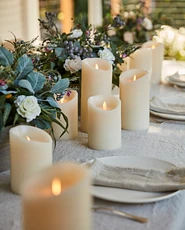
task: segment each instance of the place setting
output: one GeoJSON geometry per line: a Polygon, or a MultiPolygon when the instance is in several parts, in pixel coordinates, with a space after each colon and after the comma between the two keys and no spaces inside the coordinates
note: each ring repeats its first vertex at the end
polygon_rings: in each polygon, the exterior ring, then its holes
{"type": "Polygon", "coordinates": [[[176,72],[172,75],[168,76],[165,78],[167,82],[168,83],[174,85],[174,87],[182,91],[185,91],[185,73],[177,72],[176,72]]]}
{"type": "Polygon", "coordinates": [[[176,121],[180,122],[181,120],[182,124],[185,120],[185,96],[181,95],[174,95],[169,96],[165,96],[158,98],[160,97],[154,96],[150,101],[150,113],[156,117],[160,117],[161,118],[165,121],[171,120],[175,122],[176,121]]]}

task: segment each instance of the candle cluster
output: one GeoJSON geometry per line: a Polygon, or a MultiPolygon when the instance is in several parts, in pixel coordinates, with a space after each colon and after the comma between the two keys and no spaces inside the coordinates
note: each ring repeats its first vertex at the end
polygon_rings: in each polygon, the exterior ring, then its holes
{"type": "MultiPolygon", "coordinates": [[[[29,126],[21,125],[10,129],[10,148],[11,170],[11,187],[12,191],[23,196],[23,220],[24,230],[38,230],[42,229],[91,230],[91,220],[90,211],[91,201],[89,189],[90,181],[88,170],[84,167],[73,163],[56,164],[52,166],[52,140],[50,135],[41,129],[29,126]],[[37,220],[39,216],[39,223],[37,220]]],[[[155,84],[160,82],[160,73],[156,66],[160,69],[163,52],[160,44],[148,42],[139,50],[134,53],[129,61],[130,69],[121,73],[119,80],[119,97],[112,94],[112,65],[109,61],[98,58],[87,58],[82,61],[81,98],[81,130],[88,133],[88,146],[93,149],[98,150],[113,150],[121,147],[121,129],[135,131],[149,129],[149,95],[150,83],[155,84]]],[[[78,93],[74,90],[72,90],[57,103],[61,110],[68,117],[68,132],[61,137],[61,128],[57,124],[53,124],[54,134],[57,140],[69,140],[77,137],[78,133],[78,93]]],[[[61,125],[66,120],[62,115],[60,118],[61,125]]]]}

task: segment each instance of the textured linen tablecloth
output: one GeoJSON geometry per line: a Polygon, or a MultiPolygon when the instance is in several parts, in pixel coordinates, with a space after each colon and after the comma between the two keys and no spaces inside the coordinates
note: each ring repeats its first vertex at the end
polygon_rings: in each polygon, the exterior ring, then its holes
{"type": "MultiPolygon", "coordinates": [[[[147,156],[167,161],[175,164],[175,165],[185,167],[185,124],[166,123],[158,124],[160,123],[151,122],[148,131],[138,131],[140,132],[126,131],[122,130],[122,146],[120,149],[112,151],[100,151],[89,149],[87,146],[88,139],[87,134],[79,132],[79,136],[75,140],[65,141],[58,141],[54,153],[54,162],[63,161],[73,161],[81,163],[95,158],[111,156],[147,156]]],[[[93,230],[140,230],[144,229],[151,230],[185,230],[185,189],[175,196],[165,200],[156,202],[141,204],[131,204],[119,203],[97,199],[94,199],[94,205],[99,206],[106,206],[137,215],[147,217],[148,217],[150,222],[143,224],[109,213],[109,212],[100,211],[93,213],[92,217],[93,230]]],[[[0,230],[22,230],[21,219],[21,197],[12,193],[10,189],[10,172],[8,171],[0,173],[0,230]]],[[[168,86],[164,84],[152,88],[151,95],[180,95],[185,93],[180,91],[179,91],[172,86],[168,86]]]]}

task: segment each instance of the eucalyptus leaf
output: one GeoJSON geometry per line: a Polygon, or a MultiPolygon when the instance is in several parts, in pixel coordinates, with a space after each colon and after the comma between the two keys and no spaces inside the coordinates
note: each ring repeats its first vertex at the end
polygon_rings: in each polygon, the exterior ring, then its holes
{"type": "Polygon", "coordinates": [[[6,84],[4,85],[0,85],[0,92],[2,90],[6,90],[8,87],[8,85],[6,84]]]}
{"type": "Polygon", "coordinates": [[[4,94],[4,95],[13,94],[17,93],[17,91],[11,91],[13,90],[8,91],[4,90],[0,90],[0,92],[4,94]]]}
{"type": "Polygon", "coordinates": [[[41,129],[50,129],[51,128],[50,121],[47,121],[43,119],[34,119],[32,122],[35,126],[41,129]]]}
{"type": "Polygon", "coordinates": [[[3,120],[3,114],[1,109],[0,112],[0,133],[2,131],[4,127],[3,120]]]}
{"type": "Polygon", "coordinates": [[[4,47],[0,47],[0,65],[5,66],[5,67],[13,64],[14,58],[13,59],[13,54],[5,48],[4,47]]]}
{"type": "Polygon", "coordinates": [[[3,115],[3,121],[5,127],[6,125],[6,123],[11,111],[12,107],[12,105],[8,103],[5,103],[5,107],[3,115]]]}
{"type": "Polygon", "coordinates": [[[81,46],[79,42],[80,41],[75,41],[73,45],[75,47],[76,47],[80,48],[81,46]]]}
{"type": "Polygon", "coordinates": [[[16,83],[17,81],[21,79],[28,75],[33,69],[34,68],[31,58],[30,58],[25,54],[21,56],[18,60],[17,66],[16,68],[16,72],[18,75],[16,83]]]}
{"type": "Polygon", "coordinates": [[[65,48],[58,47],[56,48],[55,49],[55,53],[57,57],[59,57],[63,51],[64,49],[65,48]]]}
{"type": "Polygon", "coordinates": [[[51,97],[47,97],[46,101],[53,107],[55,108],[59,108],[59,106],[57,102],[51,97]]]}
{"type": "Polygon", "coordinates": [[[42,89],[44,85],[44,84],[46,81],[46,79],[44,75],[38,72],[32,71],[27,77],[27,79],[31,85],[34,92],[36,92],[42,89]]]}
{"type": "Polygon", "coordinates": [[[62,93],[69,85],[69,79],[67,78],[63,79],[61,79],[51,88],[51,92],[54,93],[62,93]]]}
{"type": "Polygon", "coordinates": [[[28,90],[29,92],[34,93],[34,91],[32,87],[32,86],[28,80],[23,79],[19,81],[18,84],[19,86],[28,90]]]}

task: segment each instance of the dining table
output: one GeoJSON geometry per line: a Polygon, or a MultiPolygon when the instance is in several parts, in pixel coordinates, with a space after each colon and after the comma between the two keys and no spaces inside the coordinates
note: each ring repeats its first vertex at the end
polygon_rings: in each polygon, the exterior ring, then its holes
{"type": "MultiPolygon", "coordinates": [[[[114,158],[121,159],[135,159],[150,160],[154,159],[158,162],[166,162],[181,167],[185,167],[185,121],[167,120],[158,119],[150,114],[150,124],[148,130],[138,131],[134,131],[122,130],[122,145],[120,149],[106,151],[102,150],[95,150],[88,147],[88,135],[79,130],[77,138],[72,140],[63,140],[57,141],[56,145],[53,151],[53,159],[54,163],[59,162],[70,161],[77,162],[81,164],[85,162],[90,161],[96,158],[106,158],[110,160],[114,158]]],[[[94,195],[92,205],[96,207],[102,206],[129,213],[134,215],[148,218],[148,223],[141,223],[118,215],[106,210],[102,210],[92,211],[92,230],[169,230],[185,230],[185,190],[173,192],[166,196],[161,194],[157,199],[151,197],[137,198],[132,202],[127,202],[127,194],[119,199],[116,194],[109,194],[111,198],[106,198],[106,194],[94,195]],[[112,200],[111,196],[114,196],[112,200]]],[[[0,230],[22,230],[22,201],[21,196],[14,194],[10,188],[10,171],[8,170],[0,173],[0,230]]],[[[185,62],[168,61],[163,61],[162,80],[161,84],[151,86],[150,97],[157,95],[159,97],[174,95],[185,96],[185,91],[177,88],[165,81],[166,76],[172,74],[179,68],[185,72],[185,62]]],[[[132,201],[132,196],[130,199],[132,201]]]]}

